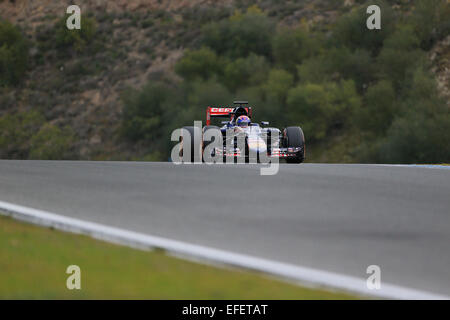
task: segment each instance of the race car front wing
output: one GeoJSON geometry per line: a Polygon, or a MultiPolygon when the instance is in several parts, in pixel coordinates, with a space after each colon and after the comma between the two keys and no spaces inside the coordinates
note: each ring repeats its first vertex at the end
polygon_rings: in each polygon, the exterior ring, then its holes
{"type": "MultiPolygon", "coordinates": [[[[266,154],[268,158],[293,158],[297,157],[302,151],[302,147],[297,147],[293,148],[274,148],[266,154]]],[[[219,148],[214,149],[217,156],[234,157],[238,157],[236,158],[243,157],[247,158],[250,156],[245,154],[245,150],[243,153],[239,148],[226,149],[225,146],[223,149],[219,148]]]]}

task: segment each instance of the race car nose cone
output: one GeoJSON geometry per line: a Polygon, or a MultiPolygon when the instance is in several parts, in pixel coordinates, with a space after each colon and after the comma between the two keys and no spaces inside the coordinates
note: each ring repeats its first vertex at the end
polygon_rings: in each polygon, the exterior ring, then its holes
{"type": "Polygon", "coordinates": [[[267,152],[267,148],[266,144],[262,139],[258,139],[258,140],[248,142],[249,151],[253,152],[262,153],[267,152]]]}

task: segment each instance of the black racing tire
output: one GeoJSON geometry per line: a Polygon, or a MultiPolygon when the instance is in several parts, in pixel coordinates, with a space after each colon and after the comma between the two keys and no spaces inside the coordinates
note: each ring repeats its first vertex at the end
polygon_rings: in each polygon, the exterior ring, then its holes
{"type": "Polygon", "coordinates": [[[305,139],[304,134],[301,128],[299,127],[287,127],[285,130],[285,141],[286,147],[296,148],[301,147],[302,149],[301,151],[296,157],[292,158],[287,158],[286,161],[288,163],[296,163],[298,164],[304,162],[305,158],[305,139]]]}
{"type": "Polygon", "coordinates": [[[183,131],[181,152],[182,158],[185,163],[191,162],[192,163],[201,162],[202,158],[201,153],[200,155],[201,149],[201,138],[202,134],[200,128],[192,126],[186,126],[188,127],[183,127],[183,131]],[[184,153],[184,146],[189,142],[191,152],[190,156],[184,153]]]}

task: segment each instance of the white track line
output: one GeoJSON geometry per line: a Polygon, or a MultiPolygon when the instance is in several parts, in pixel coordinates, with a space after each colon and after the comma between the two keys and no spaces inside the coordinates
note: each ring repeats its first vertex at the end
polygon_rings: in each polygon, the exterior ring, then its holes
{"type": "Polygon", "coordinates": [[[393,167],[401,167],[418,168],[435,169],[439,169],[450,170],[450,166],[448,165],[411,165],[393,164],[373,164],[373,166],[393,167]]]}
{"type": "Polygon", "coordinates": [[[235,266],[258,271],[317,287],[321,286],[338,289],[374,297],[393,299],[450,299],[450,297],[383,283],[380,290],[369,290],[366,286],[366,280],[330,272],[278,262],[261,258],[226,251],[182,242],[144,234],[59,215],[44,211],[0,201],[0,214],[10,216],[16,219],[69,232],[85,234],[98,239],[121,244],[137,248],[161,248],[172,254],[181,255],[197,259],[235,266]]]}

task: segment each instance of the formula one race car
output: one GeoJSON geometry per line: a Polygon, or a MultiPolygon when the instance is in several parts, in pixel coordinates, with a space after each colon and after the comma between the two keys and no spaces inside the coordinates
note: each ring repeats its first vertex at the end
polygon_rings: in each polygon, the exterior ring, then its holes
{"type": "Polygon", "coordinates": [[[216,158],[222,157],[224,163],[228,158],[233,158],[235,162],[243,161],[248,162],[252,159],[256,159],[259,163],[262,157],[265,159],[275,158],[284,159],[289,163],[302,163],[305,159],[305,140],[303,132],[300,127],[288,127],[282,130],[272,127],[268,127],[269,123],[264,121],[260,124],[251,122],[252,110],[247,101],[234,101],[234,107],[207,107],[207,115],[206,124],[203,128],[191,126],[182,128],[184,133],[180,140],[181,140],[180,156],[182,156],[184,162],[198,162],[205,161],[206,156],[205,152],[216,158]],[[211,118],[228,117],[229,121],[223,121],[221,127],[211,125],[211,118]],[[220,131],[222,138],[220,144],[215,143],[214,147],[206,148],[216,140],[209,137],[214,136],[210,130],[215,130],[216,138],[220,131]],[[185,152],[189,142],[191,152],[185,152]]]}

